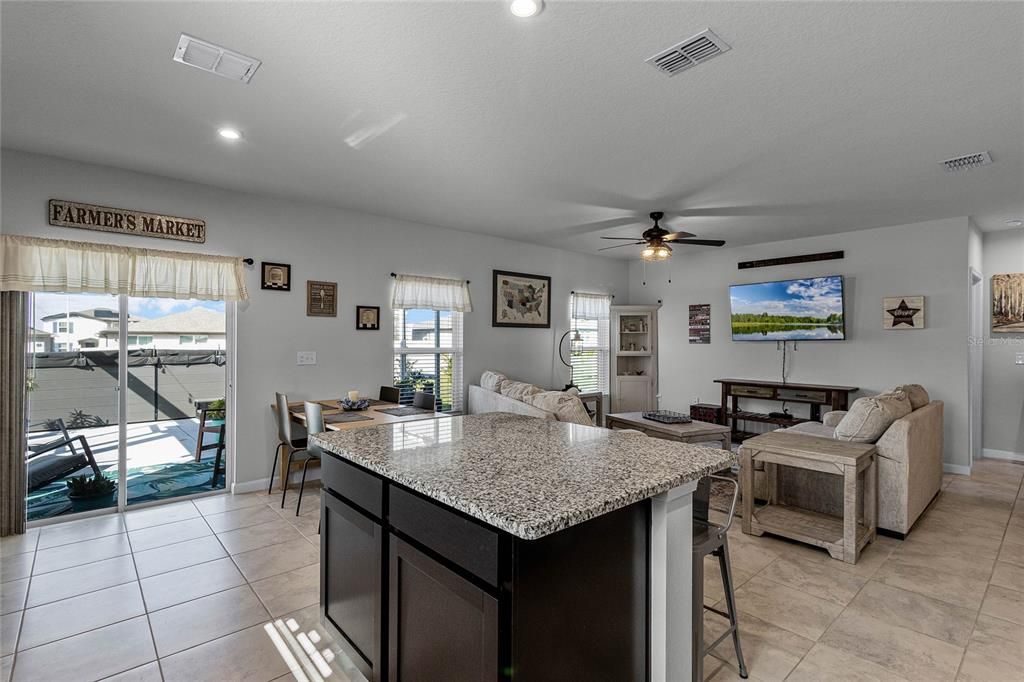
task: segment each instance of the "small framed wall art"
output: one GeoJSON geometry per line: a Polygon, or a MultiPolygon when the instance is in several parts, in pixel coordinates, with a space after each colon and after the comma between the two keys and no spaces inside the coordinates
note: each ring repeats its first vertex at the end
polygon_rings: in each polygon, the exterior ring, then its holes
{"type": "Polygon", "coordinates": [[[379,306],[357,306],[356,311],[356,330],[380,330],[380,310],[379,306]]]}
{"type": "Polygon", "coordinates": [[[307,285],[307,316],[337,317],[337,282],[316,281],[308,280],[307,285]]]}
{"type": "Polygon", "coordinates": [[[266,262],[261,262],[261,289],[266,290],[287,291],[291,290],[291,282],[290,275],[291,267],[289,264],[266,262]]]}
{"type": "Polygon", "coordinates": [[[923,329],[925,325],[925,296],[904,296],[902,297],[884,297],[883,302],[883,329],[889,330],[914,329],[923,329]]]}
{"type": "Polygon", "coordinates": [[[492,288],[492,327],[503,327],[551,328],[551,277],[545,276],[494,270],[492,288]]]}
{"type": "Polygon", "coordinates": [[[1024,333],[1024,273],[1007,273],[992,276],[992,289],[991,293],[992,307],[992,333],[1024,333]]]}
{"type": "Polygon", "coordinates": [[[705,345],[710,344],[710,312],[711,308],[710,304],[691,304],[689,307],[689,343],[694,344],[705,345]]]}

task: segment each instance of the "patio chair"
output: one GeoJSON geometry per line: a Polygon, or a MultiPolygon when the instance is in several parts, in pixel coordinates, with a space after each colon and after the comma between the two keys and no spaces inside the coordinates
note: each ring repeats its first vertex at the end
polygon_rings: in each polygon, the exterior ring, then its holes
{"type": "Polygon", "coordinates": [[[413,406],[417,408],[433,410],[435,409],[435,399],[434,394],[418,391],[414,395],[413,402],[413,406]]]}
{"type": "Polygon", "coordinates": [[[26,456],[27,492],[33,492],[55,481],[87,467],[91,468],[95,475],[102,475],[91,449],[83,434],[71,438],[63,419],[54,420],[62,435],[57,439],[36,445],[29,445],[26,456]],[[66,446],[70,452],[70,456],[56,455],[54,451],[66,446]],[[76,440],[83,451],[79,452],[75,447],[76,440]]]}
{"type": "Polygon", "coordinates": [[[215,456],[213,472],[210,485],[212,489],[216,489],[219,474],[224,473],[224,455],[226,443],[225,431],[226,427],[223,421],[218,428],[219,437],[216,446],[217,448],[215,456]]]}
{"type": "Polygon", "coordinates": [[[208,413],[212,411],[216,413],[222,413],[223,409],[211,410],[211,405],[216,402],[223,401],[223,397],[219,399],[197,400],[194,403],[199,414],[200,423],[198,428],[194,458],[195,463],[201,461],[202,452],[206,450],[218,448],[220,440],[216,443],[209,443],[204,445],[203,433],[220,433],[224,420],[223,416],[216,419],[210,419],[208,424],[208,413]]]}
{"type": "Polygon", "coordinates": [[[380,386],[379,399],[383,401],[396,404],[400,403],[400,392],[399,388],[391,386],[380,386]]]}

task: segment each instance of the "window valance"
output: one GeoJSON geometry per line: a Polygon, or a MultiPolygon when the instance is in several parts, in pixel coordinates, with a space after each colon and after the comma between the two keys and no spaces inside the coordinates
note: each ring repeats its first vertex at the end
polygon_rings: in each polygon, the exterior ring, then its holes
{"type": "Polygon", "coordinates": [[[417,309],[446,310],[458,312],[471,312],[472,308],[468,283],[462,280],[412,275],[397,274],[395,278],[391,308],[396,309],[417,309]]]}
{"type": "Polygon", "coordinates": [[[610,316],[610,307],[612,298],[610,295],[589,293],[573,292],[572,297],[572,319],[600,320],[607,320],[610,316]]]}
{"type": "Polygon", "coordinates": [[[131,296],[230,301],[244,300],[248,298],[241,258],[120,246],[105,244],[9,235],[1,235],[0,240],[0,290],[13,291],[126,294],[131,296]]]}

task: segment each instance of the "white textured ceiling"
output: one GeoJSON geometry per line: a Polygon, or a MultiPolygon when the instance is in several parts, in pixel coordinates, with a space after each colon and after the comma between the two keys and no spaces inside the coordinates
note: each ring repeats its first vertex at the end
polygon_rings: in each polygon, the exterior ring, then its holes
{"type": "MultiPolygon", "coordinates": [[[[1024,3],[549,2],[543,15],[518,21],[499,0],[484,2],[186,3],[2,2],[2,129],[4,146],[134,169],[231,188],[317,200],[379,214],[592,252],[602,245],[597,236],[638,234],[627,219],[657,209],[675,216],[669,226],[737,245],[970,214],[983,229],[998,229],[1010,217],[1024,217],[1024,3]],[[264,60],[248,87],[173,63],[170,56],[182,31],[264,60]],[[734,48],[725,55],[670,79],[643,60],[708,26],[734,48]],[[943,158],[991,149],[994,165],[957,175],[942,172],[943,158]],[[218,140],[215,130],[225,123],[244,130],[245,141],[232,145],[218,140]]],[[[632,248],[611,253],[635,258],[632,248]]]]}

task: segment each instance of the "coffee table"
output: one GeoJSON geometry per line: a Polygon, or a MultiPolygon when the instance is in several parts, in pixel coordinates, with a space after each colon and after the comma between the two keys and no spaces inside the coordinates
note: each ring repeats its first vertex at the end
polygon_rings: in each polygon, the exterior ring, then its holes
{"type": "Polygon", "coordinates": [[[731,451],[731,430],[728,426],[697,421],[695,420],[685,424],[666,424],[643,418],[642,412],[611,413],[605,416],[605,426],[610,429],[630,429],[640,431],[652,437],[688,443],[715,441],[719,442],[723,450],[731,451]]]}
{"type": "Polygon", "coordinates": [[[739,448],[743,514],[742,527],[744,533],[759,536],[766,532],[825,548],[832,558],[855,564],[862,548],[875,539],[877,522],[877,452],[875,445],[777,431],[767,433],[745,440],[739,448]],[[779,503],[777,466],[787,466],[822,472],[843,477],[843,518],[835,517],[779,503]],[[755,508],[753,467],[756,462],[763,462],[769,483],[768,504],[755,508]],[[858,511],[861,507],[863,519],[858,519],[858,511]]]}

